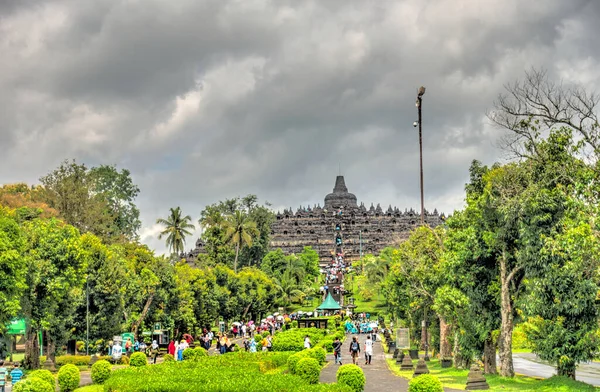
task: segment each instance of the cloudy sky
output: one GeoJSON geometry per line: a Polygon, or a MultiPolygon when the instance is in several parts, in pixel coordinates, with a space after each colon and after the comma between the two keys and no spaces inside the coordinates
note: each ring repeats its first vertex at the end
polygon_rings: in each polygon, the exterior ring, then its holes
{"type": "Polygon", "coordinates": [[[129,169],[142,191],[138,201],[143,221],[142,240],[162,252],[165,246],[156,239],[156,218],[167,215],[169,207],[179,206],[196,220],[205,205],[225,198],[253,193],[279,208],[319,203],[332,190],[339,167],[360,202],[419,208],[418,135],[412,125],[417,115],[414,103],[418,86],[426,86],[423,114],[426,208],[449,212],[461,207],[468,166],[474,158],[489,164],[503,156],[496,143],[501,132],[490,125],[484,114],[504,85],[519,78],[531,67],[545,67],[554,78],[584,84],[590,89],[600,89],[599,2],[594,0],[409,0],[405,1],[199,0],[0,0],[0,184],[21,181],[33,183],[68,157],[90,165],[113,164],[129,169]]]}

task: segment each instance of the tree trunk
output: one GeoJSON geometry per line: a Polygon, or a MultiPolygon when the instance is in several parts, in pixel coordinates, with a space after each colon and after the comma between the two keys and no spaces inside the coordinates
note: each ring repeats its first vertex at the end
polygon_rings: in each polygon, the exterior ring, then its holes
{"type": "Polygon", "coordinates": [[[427,328],[427,320],[428,316],[427,311],[428,310],[424,309],[423,320],[421,326],[421,350],[425,350],[428,343],[427,328]]]}
{"type": "Polygon", "coordinates": [[[452,356],[452,349],[449,340],[449,336],[451,332],[452,326],[446,323],[444,317],[439,317],[440,325],[440,359],[450,359],[452,356]]]}
{"type": "Polygon", "coordinates": [[[454,364],[455,368],[460,369],[468,369],[470,365],[470,359],[463,356],[460,350],[459,339],[458,334],[459,334],[458,330],[455,330],[454,335],[454,346],[453,350],[454,358],[454,364]]]}
{"type": "Polygon", "coordinates": [[[39,356],[40,356],[38,335],[38,331],[34,328],[28,323],[26,331],[25,357],[23,361],[23,367],[26,369],[38,369],[40,366],[39,356]]]}
{"type": "Polygon", "coordinates": [[[234,272],[237,273],[237,268],[238,258],[240,245],[238,242],[236,245],[236,251],[234,263],[234,272]]]}
{"type": "Polygon", "coordinates": [[[499,341],[500,375],[504,377],[514,377],[514,372],[512,350],[513,314],[511,297],[510,296],[510,281],[516,270],[508,274],[506,256],[504,252],[500,260],[501,297],[501,327],[499,341]]]}
{"type": "Polygon", "coordinates": [[[134,334],[134,338],[137,339],[138,331],[139,327],[144,320],[148,312],[153,300],[154,294],[153,292],[148,298],[141,314],[138,318],[133,324],[132,327],[132,331],[134,334]]]}
{"type": "Polygon", "coordinates": [[[484,364],[484,374],[497,374],[496,353],[496,346],[493,339],[491,332],[487,334],[489,335],[484,342],[484,356],[483,360],[484,364]]]}
{"type": "Polygon", "coordinates": [[[568,377],[574,380],[575,380],[576,369],[576,365],[575,361],[571,360],[560,360],[560,358],[557,364],[557,375],[560,376],[568,377]]]}

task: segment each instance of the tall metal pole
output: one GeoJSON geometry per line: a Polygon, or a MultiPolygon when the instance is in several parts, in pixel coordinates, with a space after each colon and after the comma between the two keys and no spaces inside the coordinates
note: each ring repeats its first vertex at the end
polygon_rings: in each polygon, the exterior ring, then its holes
{"type": "Polygon", "coordinates": [[[86,355],[89,355],[89,275],[87,280],[86,278],[86,355]]]}
{"type": "Polygon", "coordinates": [[[420,187],[421,209],[421,225],[425,225],[424,214],[424,201],[423,168],[423,161],[422,138],[422,96],[425,92],[425,87],[420,87],[417,98],[416,105],[418,109],[418,117],[419,139],[420,167],[420,187]]]}

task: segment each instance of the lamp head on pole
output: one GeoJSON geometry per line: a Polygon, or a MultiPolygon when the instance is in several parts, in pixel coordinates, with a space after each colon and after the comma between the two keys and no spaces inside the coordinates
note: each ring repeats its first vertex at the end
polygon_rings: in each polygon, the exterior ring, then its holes
{"type": "Polygon", "coordinates": [[[418,97],[422,97],[424,95],[426,88],[423,86],[421,86],[418,91],[418,97]]]}

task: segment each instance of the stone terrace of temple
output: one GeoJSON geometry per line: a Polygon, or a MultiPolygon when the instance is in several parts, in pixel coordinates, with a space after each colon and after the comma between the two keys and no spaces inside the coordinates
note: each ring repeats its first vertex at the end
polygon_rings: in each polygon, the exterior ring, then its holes
{"type": "MultiPolygon", "coordinates": [[[[343,176],[337,176],[333,192],[326,196],[324,207],[319,206],[300,208],[294,213],[291,208],[276,214],[276,221],[272,227],[270,248],[280,248],[287,254],[300,253],[304,246],[311,246],[318,251],[322,263],[329,261],[332,255],[342,249],[346,260],[358,260],[361,254],[371,253],[376,255],[384,248],[395,244],[407,238],[412,230],[420,225],[420,215],[412,209],[402,212],[396,207],[389,206],[385,212],[379,204],[375,208],[372,203],[368,210],[363,203],[358,206],[356,196],[348,191],[343,176]]],[[[433,228],[442,223],[445,218],[435,210],[432,214],[425,211],[425,222],[433,228]]]]}

